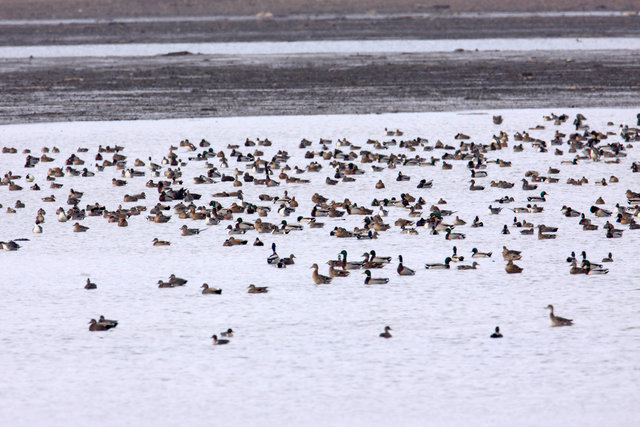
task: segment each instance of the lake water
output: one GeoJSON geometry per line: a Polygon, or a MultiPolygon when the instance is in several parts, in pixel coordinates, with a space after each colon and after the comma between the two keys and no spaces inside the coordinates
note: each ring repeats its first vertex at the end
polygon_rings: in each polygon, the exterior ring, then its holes
{"type": "Polygon", "coordinates": [[[380,53],[402,53],[452,52],[456,49],[486,51],[534,51],[543,50],[552,51],[575,50],[579,51],[608,50],[640,50],[640,37],[604,37],[602,38],[537,38],[434,40],[354,40],[332,41],[257,42],[213,43],[139,43],[33,46],[0,46],[0,58],[27,58],[31,56],[41,58],[74,57],[114,57],[162,55],[167,53],[186,51],[196,54],[221,55],[308,54],[338,53],[345,54],[380,53]]]}
{"type": "MultiPolygon", "coordinates": [[[[639,158],[636,146],[617,164],[585,160],[576,165],[560,165],[575,156],[563,145],[564,156],[537,152],[526,142],[524,152],[512,152],[513,134],[519,130],[549,141],[556,129],[570,134],[576,110],[562,110],[572,118],[559,128],[541,118],[549,110],[504,110],[504,125],[493,125],[491,115],[496,111],[345,116],[254,117],[122,122],[51,123],[0,127],[1,145],[31,150],[37,156],[43,146],[61,148],[55,162],[24,169],[25,154],[1,154],[2,173],[33,174],[43,190],[30,192],[24,178],[15,182],[26,190],[13,192],[1,186],[0,239],[30,238],[19,251],[0,253],[1,347],[0,419],[7,425],[505,425],[634,425],[639,418],[640,345],[639,231],[625,229],[622,239],[606,239],[601,227],[607,218],[597,218],[588,210],[600,195],[607,209],[626,203],[625,190],[640,191],[640,175],[630,173],[630,163],[639,158]],[[242,153],[264,150],[267,160],[282,148],[292,156],[288,165],[307,166],[306,150],[320,150],[319,138],[345,139],[372,151],[367,139],[392,140],[383,136],[384,128],[404,130],[404,139],[419,137],[459,146],[454,137],[460,131],[482,144],[502,129],[510,135],[509,149],[487,152],[487,159],[513,161],[511,168],[488,165],[488,177],[476,179],[486,191],[469,191],[469,172],[464,161],[452,161],[453,169],[411,166],[375,173],[368,170],[353,183],[324,184],[335,173],[324,160],[321,172],[298,175],[313,182],[268,188],[244,183],[245,201],[273,206],[258,200],[259,193],[282,196],[286,190],[301,203],[289,220],[310,215],[312,193],[369,206],[373,199],[409,194],[426,199],[424,218],[439,199],[469,224],[477,214],[484,223],[484,228],[456,227],[467,239],[450,242],[419,227],[419,236],[403,235],[396,226],[375,240],[339,239],[328,235],[333,226],[361,227],[363,217],[323,218],[326,227],[281,235],[259,234],[266,247],[224,247],[226,222],[194,237],[180,237],[180,225],[204,228],[204,223],[174,217],[166,224],[148,223],[143,215],[129,218],[129,226],[122,229],[100,217],[85,218],[86,233],[72,233],[72,222],[57,223],[55,209],[64,205],[70,188],[85,192],[81,205],[98,202],[113,210],[123,201],[123,195],[145,191],[148,199],[137,202],[150,208],[157,202],[157,190],[145,187],[148,176],[130,179],[126,187],[113,187],[110,180],[121,175],[111,167],[91,178],[67,177],[55,180],[65,186],[53,191],[45,179],[48,166],[60,166],[79,147],[89,147],[89,153],[77,153],[91,170],[98,146],[123,144],[131,166],[135,158],[159,160],[185,137],[196,143],[203,137],[228,154],[227,144],[240,144],[242,153]],[[322,274],[343,248],[352,260],[371,249],[394,260],[373,276],[391,278],[387,285],[365,286],[359,270],[320,287],[312,283],[310,265],[318,262],[322,274]],[[549,192],[542,214],[516,214],[521,219],[560,227],[557,240],[539,240],[513,229],[510,235],[499,234],[504,224],[512,225],[514,214],[506,208],[527,205],[526,197],[543,191],[549,192]],[[470,263],[471,248],[494,253],[474,271],[424,270],[425,262],[442,262],[455,245],[470,263]],[[614,252],[608,276],[571,276],[565,259],[571,251],[586,251],[592,262],[614,252]],[[532,168],[546,176],[549,166],[561,168],[559,184],[541,184],[538,191],[522,191],[519,180],[532,168]],[[507,275],[500,252],[503,246],[523,251],[522,275],[507,275]],[[601,229],[585,233],[576,218],[565,218],[559,211],[564,204],[586,213],[601,229]],[[280,270],[266,264],[273,241],[280,256],[296,255],[296,264],[280,270]],[[116,329],[101,333],[88,331],[88,321],[102,314],[120,322],[116,329]],[[558,315],[575,319],[573,327],[551,328],[546,304],[554,304],[558,315]],[[158,289],[156,283],[174,273],[189,280],[184,288],[158,289]],[[237,333],[228,346],[211,346],[210,336],[231,327],[237,333]],[[487,206],[507,194],[516,199],[498,215],[488,215],[487,206]],[[43,235],[30,233],[39,207],[47,209],[43,235]],[[401,278],[395,271],[399,253],[417,275],[401,278]],[[242,147],[246,137],[273,140],[273,147],[242,147]],[[199,286],[204,282],[223,289],[222,295],[201,296],[199,286]],[[256,296],[245,292],[250,283],[269,287],[270,293],[256,296]],[[488,182],[502,179],[517,183],[511,190],[491,188],[488,182]],[[615,175],[621,182],[602,187],[593,182],[615,175]],[[19,198],[27,205],[16,214],[5,213],[19,198]],[[567,179],[585,176],[590,182],[581,186],[567,185],[567,179]],[[433,179],[433,189],[416,189],[419,179],[433,179]],[[172,241],[171,247],[152,247],[153,237],[172,241]],[[497,324],[506,336],[500,340],[488,339],[497,324]],[[88,276],[99,286],[94,292],[82,289],[88,276]],[[377,335],[391,325],[393,338],[385,341],[377,335]],[[303,137],[314,142],[309,149],[296,148],[303,137]],[[412,177],[409,182],[394,181],[399,171],[412,177]],[[43,203],[41,197],[56,194],[57,203],[43,203]],[[373,184],[382,179],[387,189],[376,190],[373,184]],[[546,129],[528,130],[541,123],[546,129]]],[[[637,110],[581,109],[592,129],[616,132],[620,123],[635,125],[637,110]]],[[[202,161],[183,166],[184,185],[204,197],[196,204],[207,204],[216,192],[237,190],[229,182],[195,186],[190,178],[207,172],[202,161]]],[[[403,208],[389,208],[388,224],[408,214],[403,208]]],[[[406,154],[441,157],[444,149],[406,154]]],[[[246,165],[231,158],[227,174],[246,165]]],[[[265,220],[278,223],[282,218],[273,210],[265,220]]],[[[194,155],[181,148],[177,151],[183,160],[194,155]]],[[[253,230],[244,236],[250,243],[259,235],[253,230]]],[[[380,152],[406,152],[396,146],[380,152]]],[[[226,206],[237,199],[216,199],[226,206]]],[[[253,222],[257,215],[236,215],[253,222]]]]}

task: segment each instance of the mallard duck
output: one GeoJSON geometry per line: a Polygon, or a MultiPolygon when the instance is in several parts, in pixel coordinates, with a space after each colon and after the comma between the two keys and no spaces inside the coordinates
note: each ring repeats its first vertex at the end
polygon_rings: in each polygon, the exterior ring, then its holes
{"type": "Polygon", "coordinates": [[[385,267],[385,263],[378,262],[374,262],[370,260],[371,254],[367,252],[364,252],[362,256],[364,257],[364,261],[362,263],[362,268],[369,269],[377,269],[385,267]]]}
{"type": "Polygon", "coordinates": [[[472,251],[473,255],[471,256],[474,258],[489,258],[492,256],[492,252],[479,252],[477,248],[473,248],[472,251]]]}
{"type": "Polygon", "coordinates": [[[603,269],[601,265],[592,264],[587,260],[583,260],[582,265],[583,269],[585,270],[585,274],[589,275],[606,274],[610,271],[609,270],[605,268],[604,267],[603,269]]]}
{"type": "Polygon", "coordinates": [[[613,259],[612,254],[610,251],[607,256],[608,257],[603,258],[601,262],[613,262],[613,259]]]}
{"type": "Polygon", "coordinates": [[[448,240],[459,240],[464,239],[466,238],[465,234],[461,233],[455,233],[451,231],[451,228],[447,228],[446,231],[445,239],[448,240]]]}
{"type": "Polygon", "coordinates": [[[280,260],[280,258],[276,251],[276,244],[272,242],[271,248],[272,246],[272,253],[267,259],[267,263],[270,265],[277,265],[280,260]]]}
{"type": "Polygon", "coordinates": [[[341,266],[344,270],[356,270],[362,268],[364,262],[362,261],[348,261],[347,258],[348,255],[346,250],[342,250],[340,254],[343,258],[339,259],[339,264],[335,265],[337,266],[341,266]]]}
{"type": "Polygon", "coordinates": [[[219,339],[218,340],[217,335],[214,335],[211,337],[213,341],[213,345],[224,345],[229,343],[230,341],[226,339],[219,339]]]}
{"type": "Polygon", "coordinates": [[[325,276],[318,273],[318,268],[319,270],[318,264],[314,263],[310,268],[314,270],[312,274],[312,278],[315,284],[327,284],[331,283],[332,279],[331,277],[325,276]]]}
{"type": "Polygon", "coordinates": [[[375,250],[372,250],[369,252],[371,257],[370,257],[369,261],[371,262],[378,263],[390,263],[391,261],[391,257],[387,257],[377,256],[375,250]]]}
{"type": "Polygon", "coordinates": [[[586,274],[587,272],[587,270],[577,266],[577,261],[574,259],[572,262],[572,264],[570,270],[570,274],[574,275],[577,274],[586,274]]]}
{"type": "Polygon", "coordinates": [[[372,278],[371,275],[371,271],[367,269],[362,273],[367,276],[364,281],[365,286],[366,285],[379,284],[385,284],[389,282],[389,278],[372,278]]]}
{"type": "Polygon", "coordinates": [[[527,200],[530,202],[545,202],[546,200],[545,196],[549,194],[545,192],[547,191],[542,191],[540,194],[540,196],[531,196],[527,197],[527,200]]]}
{"type": "Polygon", "coordinates": [[[500,328],[497,326],[496,325],[494,333],[491,336],[490,334],[490,338],[502,338],[503,336],[500,331],[500,328]]]}
{"type": "Polygon", "coordinates": [[[506,272],[510,274],[514,274],[521,273],[523,270],[524,269],[518,266],[513,263],[513,260],[509,260],[506,266],[505,267],[506,272]]]}
{"type": "Polygon", "coordinates": [[[248,293],[268,293],[268,287],[257,287],[253,284],[250,284],[248,288],[248,293]]]}
{"type": "Polygon", "coordinates": [[[573,321],[574,320],[570,319],[563,318],[559,316],[555,316],[554,311],[554,307],[550,304],[545,308],[550,310],[550,314],[549,314],[551,326],[568,326],[572,325],[573,321]]]}
{"type": "Polygon", "coordinates": [[[349,276],[350,272],[346,270],[339,270],[334,267],[334,265],[332,265],[328,262],[326,263],[330,265],[329,270],[329,276],[332,277],[345,277],[349,276]]]}
{"type": "Polygon", "coordinates": [[[451,259],[450,257],[446,257],[444,261],[444,263],[437,263],[425,264],[425,268],[428,269],[450,269],[450,265],[451,259]]]}
{"type": "Polygon", "coordinates": [[[451,260],[454,262],[462,261],[464,260],[464,256],[459,256],[457,253],[457,247],[455,246],[453,246],[453,253],[451,256],[451,260]]]}
{"type": "Polygon", "coordinates": [[[518,260],[522,258],[521,251],[511,250],[510,250],[505,246],[503,246],[503,250],[502,252],[504,260],[518,260]]]}
{"type": "Polygon", "coordinates": [[[475,261],[471,264],[473,265],[461,265],[456,268],[459,270],[473,270],[477,269],[478,264],[479,263],[475,261]]]}
{"type": "Polygon", "coordinates": [[[397,273],[400,275],[407,276],[411,276],[415,275],[415,271],[403,265],[403,259],[402,255],[398,255],[399,260],[399,264],[397,268],[397,273]]]}
{"type": "Polygon", "coordinates": [[[206,283],[205,283],[200,287],[204,290],[202,290],[202,294],[220,294],[222,293],[222,289],[217,288],[213,287],[208,287],[210,286],[206,283]]]}
{"type": "Polygon", "coordinates": [[[389,331],[392,329],[388,326],[385,326],[384,331],[384,332],[379,334],[380,337],[387,338],[387,339],[392,337],[392,336],[389,331]]]}

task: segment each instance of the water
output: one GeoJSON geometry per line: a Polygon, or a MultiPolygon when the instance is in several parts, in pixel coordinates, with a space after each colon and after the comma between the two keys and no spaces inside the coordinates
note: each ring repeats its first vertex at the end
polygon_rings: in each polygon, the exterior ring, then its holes
{"type": "Polygon", "coordinates": [[[21,46],[0,46],[0,58],[27,58],[31,56],[41,58],[76,57],[116,57],[161,55],[169,53],[186,51],[196,54],[221,55],[318,54],[325,53],[357,54],[368,53],[409,53],[450,52],[457,49],[485,51],[512,51],[617,50],[640,50],[640,37],[604,37],[602,38],[531,38],[489,39],[433,40],[353,40],[329,41],[260,42],[210,43],[145,43],[21,46]]]}
{"type": "MultiPolygon", "coordinates": [[[[324,160],[322,172],[301,174],[313,183],[267,188],[244,183],[245,201],[256,201],[260,193],[282,196],[285,189],[301,203],[292,217],[310,214],[312,193],[368,206],[373,198],[397,196],[402,192],[425,198],[427,208],[443,196],[449,209],[470,223],[476,214],[485,224],[484,228],[456,227],[468,238],[452,242],[421,229],[418,236],[404,235],[395,227],[369,242],[328,236],[333,226],[362,226],[362,216],[323,220],[326,228],[306,230],[285,236],[259,235],[266,247],[222,247],[225,226],[212,227],[197,237],[180,237],[179,226],[204,227],[203,223],[173,217],[168,224],[149,224],[143,216],[129,218],[129,227],[121,228],[93,216],[81,222],[91,229],[86,233],[71,233],[72,222],[57,223],[54,210],[65,203],[69,188],[85,192],[81,206],[98,201],[114,210],[125,195],[145,191],[148,198],[137,203],[150,207],[156,202],[154,190],[143,186],[149,177],[130,179],[127,187],[113,187],[109,181],[121,174],[112,168],[92,178],[60,177],[63,189],[51,190],[44,178],[48,166],[58,166],[82,145],[90,153],[79,153],[91,170],[98,145],[124,144],[130,165],[135,158],[159,160],[182,139],[209,139],[216,151],[258,136],[274,141],[273,147],[259,147],[269,159],[279,148],[289,150],[291,167],[308,165],[297,145],[303,137],[315,142],[310,149],[319,150],[318,138],[346,138],[368,150],[367,139],[391,140],[382,136],[385,127],[404,130],[404,138],[422,137],[457,146],[454,135],[461,131],[486,144],[500,128],[510,134],[544,123],[546,130],[528,130],[532,136],[550,140],[556,129],[571,133],[570,123],[556,127],[541,118],[548,110],[503,110],[504,126],[492,125],[491,112],[399,114],[351,116],[263,117],[153,121],[62,123],[2,126],[1,144],[40,153],[41,146],[60,147],[56,162],[23,169],[25,154],[1,154],[3,171],[34,175],[43,190],[12,192],[3,187],[0,239],[29,237],[20,251],[0,253],[2,311],[0,418],[10,425],[161,424],[288,425],[512,425],[515,418],[521,425],[630,425],[638,419],[640,364],[636,355],[640,335],[637,251],[640,231],[625,230],[622,239],[605,239],[603,231],[583,232],[575,219],[559,215],[562,204],[584,212],[602,195],[609,210],[618,202],[626,204],[625,189],[640,190],[638,178],[628,167],[638,156],[634,147],[619,164],[585,161],[576,166],[559,164],[575,154],[536,153],[526,142],[524,153],[514,153],[511,148],[487,153],[488,158],[514,161],[511,169],[489,165],[485,191],[469,192],[467,163],[455,161],[453,171],[435,167],[407,167],[375,173],[369,171],[354,182],[328,186],[323,181],[334,173],[324,160]],[[514,217],[510,211],[488,216],[487,206],[508,193],[517,199],[510,207],[526,205],[526,197],[540,192],[523,192],[518,181],[530,168],[545,174],[549,166],[561,167],[560,183],[539,185],[550,194],[541,214],[518,214],[519,219],[561,227],[556,240],[543,241],[517,232],[504,236],[498,231],[514,217]],[[344,248],[353,260],[370,248],[395,260],[373,276],[391,278],[388,285],[366,287],[358,271],[325,287],[312,284],[310,265],[317,262],[326,275],[326,262],[344,248]],[[495,252],[474,271],[426,271],[424,262],[442,262],[455,244],[470,263],[471,248],[495,252]],[[593,262],[613,252],[608,276],[571,276],[565,259],[571,250],[585,250],[593,262]],[[506,275],[500,253],[502,246],[523,250],[522,275],[506,275]],[[265,264],[273,241],[280,256],[296,255],[296,264],[282,271],[265,264]],[[104,334],[88,332],[88,320],[101,315],[121,321],[117,328],[104,334]],[[571,328],[550,328],[545,305],[554,303],[557,314],[576,320],[571,328]],[[158,289],[156,282],[172,273],[190,280],[185,288],[158,289]],[[208,337],[230,327],[237,332],[230,345],[213,347],[208,337]],[[417,272],[415,277],[399,277],[395,272],[398,253],[417,272]],[[43,235],[30,233],[37,209],[47,209],[43,235]],[[204,282],[223,288],[223,295],[202,296],[198,288],[204,282]],[[491,188],[488,181],[503,179],[517,183],[511,191],[491,188]],[[248,283],[271,287],[267,295],[246,294],[248,283]],[[595,180],[615,174],[621,183],[595,187],[595,180]],[[19,198],[27,207],[12,216],[4,211],[19,198]],[[581,188],[565,184],[568,177],[590,179],[581,188]],[[499,341],[487,338],[498,324],[506,337],[499,341]],[[415,189],[420,178],[434,181],[433,189],[415,189]],[[172,241],[171,247],[152,247],[153,237],[172,241]],[[393,328],[390,341],[377,337],[386,324],[393,328]],[[88,276],[99,285],[95,292],[82,289],[88,276]],[[410,182],[395,182],[399,170],[411,176],[410,182]],[[54,193],[59,202],[43,203],[40,198],[54,193]],[[387,189],[373,189],[380,178],[387,189]]],[[[592,129],[616,131],[619,123],[635,124],[636,110],[581,109],[592,129]]],[[[194,186],[190,177],[206,173],[202,162],[191,162],[183,168],[185,185],[202,194],[204,205],[214,192],[236,190],[228,183],[194,186]]],[[[390,208],[387,224],[407,215],[401,208],[390,208]]],[[[441,157],[444,150],[412,154],[441,157]]],[[[232,160],[226,173],[245,166],[232,160]]],[[[606,220],[587,213],[601,228],[606,220]]],[[[193,155],[182,148],[177,151],[184,160],[193,155]]],[[[281,221],[274,209],[266,221],[281,221]]],[[[243,237],[252,242],[258,235],[253,231],[243,237]]],[[[564,110],[573,118],[578,110],[564,110]]],[[[231,199],[217,199],[227,207],[231,199]]]]}

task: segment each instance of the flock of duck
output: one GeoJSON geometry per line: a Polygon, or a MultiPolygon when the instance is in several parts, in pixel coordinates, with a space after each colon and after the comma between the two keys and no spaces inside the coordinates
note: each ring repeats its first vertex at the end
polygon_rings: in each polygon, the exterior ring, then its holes
{"type": "MultiPolygon", "coordinates": [[[[144,217],[150,225],[184,220],[201,225],[193,226],[184,223],[175,227],[181,238],[193,238],[214,227],[227,235],[222,247],[248,246],[247,235],[257,234],[251,246],[264,247],[269,235],[297,235],[311,229],[326,229],[327,239],[336,239],[336,259],[319,260],[311,265],[310,284],[327,285],[350,276],[355,271],[361,272],[363,285],[385,285],[394,279],[378,273],[397,258],[397,276],[415,276],[417,271],[404,264],[403,254],[379,254],[369,247],[385,233],[440,236],[445,240],[463,240],[477,228],[485,227],[486,217],[512,211],[513,220],[501,225],[496,234],[534,235],[539,240],[554,240],[561,227],[534,221],[535,215],[545,210],[547,200],[562,196],[562,190],[555,191],[563,164],[570,169],[579,164],[601,162],[617,169],[640,138],[639,128],[609,123],[610,131],[592,130],[581,113],[573,120],[574,131],[567,134],[556,130],[550,141],[533,137],[527,130],[510,135],[497,128],[494,137],[484,143],[470,142],[471,136],[459,133],[453,137],[458,146],[423,138],[401,139],[402,131],[385,131],[386,140],[368,140],[361,146],[347,140],[320,139],[316,144],[303,138],[297,146],[302,156],[276,149],[270,139],[245,140],[243,150],[240,145],[213,148],[204,138],[197,145],[186,140],[170,148],[161,161],[129,159],[124,146],[99,146],[95,154],[82,147],[65,158],[57,147],[43,147],[40,156],[25,149],[24,175],[8,171],[0,183],[13,195],[25,191],[51,192],[39,198],[32,233],[46,233],[47,207],[57,205],[56,221],[71,224],[70,231],[78,233],[92,232],[91,226],[81,224],[87,217],[95,217],[124,228],[144,217]],[[433,198],[434,180],[416,174],[429,169],[432,176],[445,175],[458,163],[469,171],[468,192],[482,192],[492,187],[511,191],[498,199],[487,200],[487,214],[476,213],[465,220],[455,210],[447,209],[446,193],[433,198]],[[533,150],[542,154],[551,151],[562,159],[545,171],[529,170],[520,178],[521,188],[528,195],[516,206],[515,182],[500,180],[482,184],[491,176],[489,165],[506,169],[513,165],[497,156],[510,148],[514,153],[533,150]],[[97,202],[81,206],[85,192],[91,192],[91,180],[107,175],[113,186],[131,188],[116,207],[97,202]],[[375,195],[363,206],[341,192],[342,200],[332,199],[317,191],[307,200],[298,200],[293,193],[309,183],[314,189],[362,181],[353,196],[375,195]],[[364,247],[361,260],[350,259],[341,239],[352,239],[364,247]],[[87,178],[83,193],[70,187],[63,207],[66,177],[87,178]],[[392,179],[404,189],[401,193],[381,195],[388,186],[383,179],[392,179]],[[368,189],[363,177],[394,169],[403,169],[384,174],[368,189]],[[183,173],[191,163],[198,164],[202,173],[187,178],[183,173]],[[217,187],[223,191],[202,194],[207,186],[217,187]],[[328,274],[321,274],[320,265],[328,265],[328,274]],[[43,178],[37,183],[35,170],[40,171],[43,178]],[[293,164],[302,158],[306,165],[293,164]],[[266,157],[265,150],[276,153],[266,157]]],[[[607,206],[600,196],[589,206],[563,206],[557,215],[577,221],[568,232],[601,232],[606,239],[622,238],[626,230],[640,229],[640,193],[627,188],[625,198],[607,206]]],[[[477,270],[492,259],[494,253],[473,248],[469,255],[472,263],[464,263],[466,257],[448,245],[440,261],[423,264],[429,270],[477,270]]],[[[588,259],[583,249],[580,260],[573,251],[567,259],[570,274],[606,274],[610,271],[601,264],[614,262],[611,252],[598,263],[588,259]]],[[[295,253],[281,258],[274,241],[265,253],[266,263],[280,270],[297,266],[295,253]]],[[[518,274],[525,270],[514,262],[523,259],[523,251],[502,246],[505,273],[518,274]]],[[[119,322],[101,318],[90,322],[89,331],[105,331],[115,328],[119,322]]],[[[158,288],[184,287],[187,280],[172,275],[166,280],[157,280],[158,288]]],[[[16,238],[0,242],[4,251],[17,251],[31,239],[16,238]]],[[[619,185],[619,178],[612,174],[590,183],[595,187],[619,185]]],[[[549,305],[551,326],[571,326],[572,321],[555,315],[553,305],[549,305]]],[[[170,249],[172,236],[154,237],[152,246],[170,249]]],[[[556,126],[564,125],[569,116],[552,114],[542,118],[556,126]]],[[[5,208],[8,215],[27,210],[19,198],[5,208]]],[[[202,295],[221,295],[223,289],[202,283],[202,295]]],[[[567,186],[591,185],[585,176],[567,179],[567,186]]],[[[247,293],[268,293],[268,286],[248,285],[247,293]]],[[[17,148],[3,147],[3,156],[19,155],[17,148]]],[[[229,340],[212,335],[214,345],[228,344],[229,340]]],[[[87,279],[85,289],[96,290],[99,286],[87,279]]],[[[633,174],[640,171],[638,161],[630,164],[633,174]]],[[[389,325],[380,336],[391,338],[389,325]]],[[[503,337],[498,326],[491,338],[503,337]]],[[[502,124],[502,117],[494,116],[494,124],[502,124]]],[[[232,337],[231,328],[220,336],[232,337]]],[[[543,124],[529,130],[545,129],[543,124]]]]}

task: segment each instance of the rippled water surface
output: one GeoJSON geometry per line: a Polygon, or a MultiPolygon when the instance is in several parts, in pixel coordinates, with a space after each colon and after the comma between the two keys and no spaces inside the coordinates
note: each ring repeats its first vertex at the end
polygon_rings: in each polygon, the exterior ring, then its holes
{"type": "MultiPolygon", "coordinates": [[[[513,133],[526,130],[534,137],[550,141],[555,131],[572,132],[573,109],[568,123],[558,127],[541,119],[549,110],[503,110],[504,125],[493,125],[490,112],[405,114],[358,116],[268,117],[156,121],[65,123],[1,126],[1,145],[31,150],[39,157],[42,146],[61,148],[54,161],[23,169],[26,154],[1,154],[2,173],[33,174],[43,190],[31,192],[24,178],[15,181],[26,190],[14,192],[1,186],[0,239],[28,238],[19,251],[0,253],[1,347],[0,419],[11,425],[192,425],[514,425],[633,425],[638,419],[640,364],[637,351],[640,340],[638,266],[639,231],[625,229],[622,239],[606,239],[602,227],[607,218],[595,218],[588,210],[600,195],[607,209],[626,203],[625,190],[640,191],[640,175],[631,173],[630,163],[639,158],[635,147],[617,164],[584,160],[575,165],[560,165],[576,155],[563,146],[564,156],[540,153],[524,142],[524,152],[513,152],[513,133]],[[92,170],[98,145],[124,145],[131,166],[135,158],[159,160],[185,137],[196,143],[203,137],[229,156],[228,144],[239,144],[243,154],[256,149],[242,146],[246,138],[270,138],[273,147],[259,147],[269,160],[280,148],[292,155],[289,165],[307,166],[306,150],[320,151],[319,138],[344,139],[371,151],[367,139],[392,140],[382,136],[385,127],[403,130],[405,139],[419,137],[459,147],[454,135],[464,131],[477,143],[487,143],[501,129],[511,136],[508,149],[486,152],[487,159],[512,161],[512,168],[488,164],[489,177],[476,179],[488,189],[470,192],[466,161],[451,161],[453,168],[407,166],[375,173],[358,162],[367,172],[352,183],[324,184],[335,173],[325,160],[321,172],[298,175],[313,182],[268,188],[244,183],[245,201],[260,203],[258,194],[295,196],[300,205],[288,220],[310,215],[312,193],[369,206],[373,198],[388,198],[406,193],[426,199],[425,212],[441,198],[469,224],[477,214],[484,223],[484,228],[456,227],[467,239],[451,242],[420,227],[418,236],[403,235],[395,225],[376,240],[339,239],[328,235],[334,226],[362,226],[362,216],[323,219],[325,227],[282,235],[259,234],[266,246],[223,247],[225,222],[194,237],[180,237],[179,226],[205,227],[203,223],[174,217],[166,224],[147,223],[144,215],[129,218],[129,227],[121,228],[97,216],[81,221],[91,229],[86,233],[72,233],[72,222],[57,223],[55,209],[64,205],[70,188],[85,192],[81,205],[98,202],[114,210],[125,195],[145,191],[148,199],[137,202],[150,208],[157,202],[157,190],[144,187],[150,176],[130,179],[126,187],[112,187],[111,179],[121,174],[111,167],[91,178],[67,177],[56,179],[65,186],[53,191],[45,179],[48,166],[60,166],[79,147],[89,147],[89,153],[77,153],[92,170]],[[387,285],[365,286],[359,271],[320,287],[312,283],[310,265],[318,262],[322,273],[343,248],[353,260],[371,248],[394,261],[373,276],[391,278],[387,285]],[[499,234],[504,224],[512,225],[514,215],[507,207],[523,206],[542,189],[549,193],[542,214],[517,214],[519,219],[560,227],[556,240],[521,235],[516,227],[510,235],[499,234]],[[442,262],[455,245],[469,262],[472,247],[494,252],[473,271],[425,271],[424,262],[442,262]],[[592,262],[614,252],[608,276],[571,276],[565,259],[571,251],[586,251],[592,262]],[[541,184],[538,191],[522,191],[519,180],[532,168],[546,176],[549,166],[561,168],[559,184],[541,184]],[[523,251],[522,275],[507,275],[500,252],[503,245],[523,251]],[[586,213],[601,229],[585,232],[576,220],[559,214],[562,204],[586,213]],[[88,320],[101,314],[120,322],[116,329],[103,333],[88,332],[88,320]],[[281,257],[296,254],[296,264],[283,270],[266,265],[272,241],[281,257]],[[575,319],[573,327],[551,328],[545,306],[553,303],[559,315],[575,319]],[[184,288],[158,289],[156,283],[174,273],[189,280],[184,288]],[[230,327],[237,333],[229,345],[214,347],[208,337],[230,327]],[[516,198],[498,215],[488,215],[487,206],[506,194],[516,198]],[[398,253],[417,271],[414,277],[399,277],[395,271],[398,253]],[[39,207],[47,211],[43,235],[30,233],[39,207]],[[223,289],[223,295],[202,296],[198,287],[204,282],[223,289]],[[517,183],[511,190],[491,188],[488,182],[502,179],[517,183]],[[267,295],[246,294],[249,283],[270,287],[267,295]],[[596,179],[618,176],[620,183],[596,187],[596,179]],[[420,190],[415,187],[420,178],[433,179],[433,188],[420,190]],[[27,205],[16,214],[5,213],[19,198],[27,205]],[[503,340],[488,339],[496,324],[504,331],[503,340]],[[172,241],[171,247],[152,247],[153,237],[172,241]],[[392,326],[392,340],[377,337],[386,324],[392,326]],[[88,276],[99,285],[95,292],[82,289],[88,276]],[[588,178],[583,186],[567,185],[567,178],[588,178]],[[412,177],[408,183],[395,181],[399,170],[412,177]],[[309,149],[297,148],[302,137],[314,142],[309,149]],[[43,203],[40,198],[55,193],[57,203],[43,203]],[[381,191],[373,187],[380,178],[387,186],[381,191]],[[546,129],[528,130],[541,123],[546,129]]],[[[581,110],[593,130],[617,132],[620,122],[634,126],[636,110],[581,110]]],[[[214,192],[237,190],[228,182],[209,185],[192,185],[191,177],[206,173],[203,162],[192,161],[182,168],[184,184],[204,196],[197,204],[207,204],[214,192]]],[[[408,217],[405,209],[391,207],[386,222],[408,217]]],[[[407,152],[408,156],[441,157],[445,150],[407,152]]],[[[246,165],[231,159],[227,174],[246,165]]],[[[178,154],[185,161],[194,154],[179,147],[178,154]]],[[[266,221],[281,221],[274,208],[266,221]]],[[[252,231],[243,237],[251,242],[259,235],[252,231]]],[[[395,145],[381,153],[406,151],[395,145]]],[[[225,207],[236,200],[217,198],[225,207]]],[[[251,222],[256,215],[238,215],[251,222]]],[[[608,141],[620,141],[616,133],[608,141]]]]}

